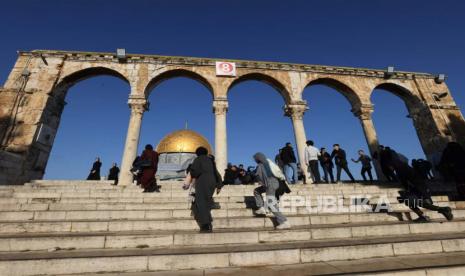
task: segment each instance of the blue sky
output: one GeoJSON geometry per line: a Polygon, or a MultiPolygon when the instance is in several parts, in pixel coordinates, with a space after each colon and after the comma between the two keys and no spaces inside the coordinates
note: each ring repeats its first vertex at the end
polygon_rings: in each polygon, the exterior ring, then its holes
{"type": "MultiPolygon", "coordinates": [[[[47,1],[5,1],[1,4],[0,83],[4,82],[16,59],[16,50],[52,49],[113,52],[121,46],[131,53],[139,53],[244,59],[379,68],[392,65],[401,70],[448,74],[447,83],[459,107],[463,109],[465,105],[463,69],[465,65],[465,1],[291,1],[175,1],[47,1]]],[[[126,83],[111,77],[97,77],[79,83],[70,89],[65,109],[46,173],[47,178],[85,178],[96,155],[103,158],[104,175],[112,162],[120,163],[129,117],[129,110],[126,103],[129,89],[126,83]]],[[[287,141],[295,143],[290,120],[282,113],[283,99],[273,88],[263,83],[249,81],[234,87],[229,94],[230,108],[227,116],[229,160],[234,163],[252,164],[251,156],[259,150],[271,156],[287,141]]],[[[191,79],[170,79],[153,90],[150,96],[151,110],[144,115],[140,145],[155,144],[166,134],[184,126],[185,121],[189,121],[189,128],[198,131],[214,143],[214,119],[211,109],[211,96],[206,88],[191,79]]],[[[360,122],[350,112],[350,106],[346,99],[336,91],[324,86],[312,86],[305,91],[304,96],[311,106],[304,119],[308,139],[314,139],[317,146],[329,147],[334,143],[340,143],[350,157],[355,157],[357,148],[367,149],[360,122]]],[[[375,105],[374,120],[380,142],[391,146],[411,158],[423,157],[423,153],[404,104],[399,98],[384,91],[376,91],[372,99],[375,105]]],[[[351,165],[352,173],[359,178],[359,165],[351,165]]]]}

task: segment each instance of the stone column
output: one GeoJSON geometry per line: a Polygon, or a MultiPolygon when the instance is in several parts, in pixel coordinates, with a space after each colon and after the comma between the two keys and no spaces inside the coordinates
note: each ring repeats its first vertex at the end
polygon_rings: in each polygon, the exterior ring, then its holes
{"type": "Polygon", "coordinates": [[[305,112],[308,108],[307,104],[304,102],[301,103],[291,104],[286,105],[284,108],[285,115],[291,118],[293,126],[296,143],[297,152],[299,161],[302,169],[307,180],[307,183],[311,183],[311,181],[308,177],[307,169],[307,165],[305,161],[306,134],[303,122],[303,117],[305,112]]]}
{"type": "MultiPolygon", "coordinates": [[[[372,119],[371,115],[373,111],[373,105],[364,105],[359,108],[353,110],[354,115],[358,117],[362,126],[367,143],[371,156],[373,156],[378,150],[379,143],[372,119]]],[[[386,180],[382,171],[380,165],[378,161],[373,159],[373,163],[378,180],[382,181],[386,180]]]]}
{"type": "Polygon", "coordinates": [[[223,175],[225,170],[227,166],[227,139],[226,118],[226,114],[228,110],[228,103],[227,99],[215,99],[213,102],[213,111],[215,115],[215,157],[217,168],[221,175],[223,175]]]}
{"type": "Polygon", "coordinates": [[[148,108],[148,104],[147,100],[143,97],[130,97],[128,102],[131,112],[128,129],[122,161],[121,164],[120,181],[121,185],[127,185],[132,183],[133,177],[130,171],[133,162],[137,155],[141,126],[143,114],[148,108]]]}

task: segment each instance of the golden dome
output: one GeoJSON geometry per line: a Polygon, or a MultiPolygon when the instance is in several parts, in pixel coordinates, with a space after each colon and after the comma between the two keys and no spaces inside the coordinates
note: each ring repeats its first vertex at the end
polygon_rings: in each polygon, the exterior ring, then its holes
{"type": "Polygon", "coordinates": [[[201,135],[196,132],[191,130],[183,129],[171,133],[167,135],[161,140],[156,149],[158,153],[171,153],[175,152],[194,153],[197,148],[201,146],[205,147],[211,155],[212,151],[208,141],[208,140],[201,135]]]}

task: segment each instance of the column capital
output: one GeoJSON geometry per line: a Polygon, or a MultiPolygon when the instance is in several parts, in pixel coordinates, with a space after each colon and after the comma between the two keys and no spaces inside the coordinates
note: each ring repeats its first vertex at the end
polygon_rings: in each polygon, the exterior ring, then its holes
{"type": "Polygon", "coordinates": [[[298,102],[300,103],[295,103],[287,104],[283,107],[284,113],[284,115],[290,117],[294,119],[298,119],[302,120],[305,112],[309,109],[307,104],[305,103],[307,102],[298,102]]]}
{"type": "Polygon", "coordinates": [[[355,116],[359,118],[361,120],[371,120],[371,115],[374,110],[374,106],[371,104],[365,104],[351,110],[355,116]]]}
{"type": "Polygon", "coordinates": [[[135,96],[130,96],[128,100],[128,104],[131,109],[131,113],[132,112],[139,114],[143,114],[146,110],[147,111],[149,107],[149,103],[145,97],[135,96]]]}
{"type": "Polygon", "coordinates": [[[215,113],[215,115],[223,115],[227,113],[229,105],[227,99],[215,99],[213,102],[213,113],[215,113]]]}

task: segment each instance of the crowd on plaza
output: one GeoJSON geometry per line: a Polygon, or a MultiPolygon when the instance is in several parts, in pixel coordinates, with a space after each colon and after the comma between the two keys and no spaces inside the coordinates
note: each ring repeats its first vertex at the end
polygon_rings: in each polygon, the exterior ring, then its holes
{"type": "MultiPolygon", "coordinates": [[[[219,193],[224,185],[247,184],[260,183],[254,191],[256,206],[255,215],[266,215],[268,210],[272,212],[278,222],[276,229],[286,229],[291,227],[287,219],[279,210],[279,197],[291,191],[288,185],[296,184],[300,178],[306,184],[306,177],[313,183],[333,183],[340,182],[342,170],[346,173],[352,183],[356,181],[349,169],[346,153],[339,144],[334,144],[330,154],[324,147],[319,149],[314,146],[314,142],[310,140],[306,142],[304,161],[308,169],[305,174],[298,163],[291,143],[286,143],[273,160],[269,159],[262,153],[258,152],[253,156],[256,166],[245,169],[243,165],[236,166],[229,163],[223,177],[217,169],[214,156],[208,153],[207,148],[199,147],[196,151],[196,157],[186,169],[186,177],[183,188],[189,191],[189,197],[192,203],[192,212],[199,225],[201,232],[212,232],[212,222],[211,209],[219,208],[213,199],[214,192],[219,193]],[[334,165],[336,169],[336,182],[333,173],[334,165]],[[261,196],[266,193],[266,204],[261,196]],[[319,166],[324,173],[321,178],[319,166]]],[[[364,181],[373,182],[372,169],[372,163],[377,162],[385,179],[390,182],[398,182],[403,186],[404,190],[400,192],[399,201],[403,202],[418,215],[417,222],[427,222],[428,218],[423,213],[419,207],[436,211],[441,214],[448,220],[454,219],[450,207],[441,207],[434,205],[427,182],[435,177],[447,182],[454,182],[460,199],[465,199],[465,151],[459,143],[449,142],[435,163],[420,159],[415,159],[409,164],[407,158],[389,147],[379,146],[377,150],[371,157],[362,150],[358,150],[358,158],[350,160],[356,163],[361,163],[361,174],[364,181]],[[438,172],[433,177],[432,170],[438,172]]],[[[137,184],[141,186],[144,192],[160,192],[155,177],[158,165],[158,153],[154,150],[152,145],[146,145],[142,154],[135,159],[131,171],[137,184]]],[[[99,180],[102,163],[98,157],[92,167],[88,180],[99,180]]],[[[118,183],[119,169],[115,162],[110,170],[108,179],[114,180],[114,186],[118,183]]]]}

